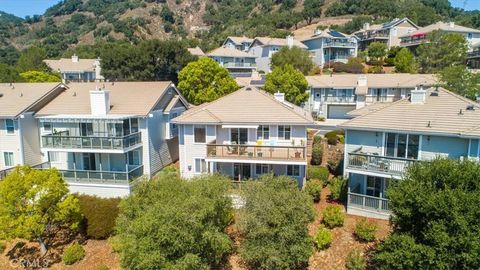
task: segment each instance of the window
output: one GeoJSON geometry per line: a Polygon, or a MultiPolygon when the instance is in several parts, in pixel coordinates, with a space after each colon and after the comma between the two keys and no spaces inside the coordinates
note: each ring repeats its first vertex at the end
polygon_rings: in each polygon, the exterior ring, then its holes
{"type": "Polygon", "coordinates": [[[43,125],[44,131],[51,131],[52,129],[52,124],[48,122],[44,122],[43,125]]]}
{"type": "Polygon", "coordinates": [[[93,127],[92,123],[82,123],[81,122],[80,127],[81,136],[93,136],[93,127]]]}
{"type": "Polygon", "coordinates": [[[195,160],[195,173],[203,173],[207,171],[207,167],[206,164],[205,159],[202,159],[198,158],[196,159],[195,160]]]}
{"type": "Polygon", "coordinates": [[[49,161],[52,162],[56,162],[60,161],[59,154],[59,152],[48,152],[49,161]]]}
{"type": "Polygon", "coordinates": [[[296,177],[300,176],[300,165],[287,165],[287,175],[290,176],[296,176],[296,177]]]}
{"type": "Polygon", "coordinates": [[[406,134],[386,133],[385,144],[386,147],[385,154],[387,156],[405,158],[414,159],[418,159],[419,143],[419,135],[406,134]]]}
{"type": "Polygon", "coordinates": [[[8,167],[14,166],[14,163],[13,152],[4,152],[4,164],[7,168],[8,167]]]}
{"type": "Polygon", "coordinates": [[[267,164],[256,164],[255,171],[256,169],[256,175],[268,174],[271,170],[269,165],[267,164]]]}
{"type": "Polygon", "coordinates": [[[7,134],[13,134],[15,133],[14,120],[10,119],[6,119],[5,121],[5,125],[7,134]]]}
{"type": "Polygon", "coordinates": [[[370,196],[379,197],[380,197],[381,190],[382,186],[382,181],[383,179],[379,177],[369,176],[367,176],[367,180],[366,195],[370,196]]]}
{"type": "Polygon", "coordinates": [[[291,126],[287,126],[279,125],[278,128],[278,135],[279,139],[288,140],[292,139],[291,138],[291,126]]]}
{"type": "Polygon", "coordinates": [[[131,132],[134,133],[138,132],[139,129],[138,124],[138,118],[132,118],[131,120],[130,118],[131,128],[131,132]]]}
{"type": "Polygon", "coordinates": [[[260,125],[257,130],[257,140],[269,140],[269,126],[267,125],[260,125]]]}
{"type": "MultiPolygon", "coordinates": [[[[170,122],[170,132],[172,137],[177,136],[178,134],[178,128],[177,124],[173,123],[170,122]]],[[[170,120],[176,118],[178,115],[178,113],[170,113],[169,118],[170,120]]]]}
{"type": "Polygon", "coordinates": [[[194,142],[197,143],[205,143],[206,141],[206,128],[204,127],[195,127],[194,130],[194,142]]]}
{"type": "Polygon", "coordinates": [[[244,128],[232,128],[231,131],[231,143],[234,144],[246,144],[248,141],[248,129],[244,128]]]}
{"type": "Polygon", "coordinates": [[[139,151],[131,151],[129,152],[128,153],[128,164],[131,165],[140,165],[140,155],[139,151]]]}

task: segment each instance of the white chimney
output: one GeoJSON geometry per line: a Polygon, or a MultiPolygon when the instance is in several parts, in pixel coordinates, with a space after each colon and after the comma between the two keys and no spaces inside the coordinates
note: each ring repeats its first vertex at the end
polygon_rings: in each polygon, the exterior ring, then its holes
{"type": "Polygon", "coordinates": [[[290,48],[293,46],[293,36],[289,35],[286,37],[287,46],[290,48]]]}
{"type": "Polygon", "coordinates": [[[283,103],[285,100],[285,94],[280,92],[278,92],[274,94],[274,98],[278,101],[283,103]]]}
{"type": "Polygon", "coordinates": [[[110,108],[109,91],[102,89],[96,89],[98,90],[94,90],[90,91],[90,100],[91,114],[94,115],[102,115],[104,116],[109,112],[110,108]]]}
{"type": "Polygon", "coordinates": [[[77,63],[79,61],[79,57],[75,54],[73,55],[72,55],[71,59],[73,63],[77,63]]]}
{"type": "Polygon", "coordinates": [[[357,86],[363,86],[363,87],[367,86],[367,76],[363,75],[361,75],[360,77],[359,75],[357,82],[357,86]]]}
{"type": "Polygon", "coordinates": [[[411,95],[410,98],[411,104],[424,104],[426,100],[426,90],[424,90],[422,85],[419,86],[421,87],[415,87],[415,89],[411,91],[411,95]]]}
{"type": "Polygon", "coordinates": [[[450,28],[454,28],[455,26],[455,22],[449,22],[449,26],[450,28]]]}
{"type": "Polygon", "coordinates": [[[369,30],[370,26],[370,23],[367,22],[363,24],[363,29],[365,30],[369,30]]]}

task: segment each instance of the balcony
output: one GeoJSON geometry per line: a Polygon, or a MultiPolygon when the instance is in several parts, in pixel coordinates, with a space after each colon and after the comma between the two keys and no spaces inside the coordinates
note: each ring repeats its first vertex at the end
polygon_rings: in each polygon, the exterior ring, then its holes
{"type": "Polygon", "coordinates": [[[413,46],[418,45],[422,43],[427,42],[428,40],[428,39],[424,37],[422,38],[404,39],[401,40],[400,45],[403,46],[407,47],[408,46],[413,46]]]}
{"type": "Polygon", "coordinates": [[[207,157],[210,158],[226,159],[239,160],[237,159],[276,161],[295,161],[306,162],[306,147],[302,146],[272,146],[246,145],[239,145],[211,144],[207,144],[207,157]]]}
{"type": "Polygon", "coordinates": [[[356,101],[356,97],[354,96],[327,96],[322,99],[323,102],[338,103],[355,103],[356,101]]]}
{"type": "Polygon", "coordinates": [[[470,52],[467,54],[467,58],[471,59],[472,58],[480,58],[480,50],[477,50],[470,52]]]}
{"type": "MultiPolygon", "coordinates": [[[[127,185],[133,180],[143,175],[143,165],[125,165],[125,171],[110,171],[94,170],[62,169],[58,169],[59,172],[64,180],[70,183],[86,183],[109,184],[122,184],[127,185]]],[[[50,162],[46,162],[32,167],[36,169],[50,169],[50,162]]]]}
{"type": "Polygon", "coordinates": [[[357,193],[353,193],[349,191],[348,194],[348,199],[347,206],[355,208],[365,210],[375,211],[387,214],[391,214],[388,204],[388,199],[384,198],[371,196],[357,193]]]}
{"type": "Polygon", "coordinates": [[[336,41],[333,41],[329,42],[325,42],[323,45],[324,48],[334,47],[347,48],[353,48],[357,47],[357,44],[353,42],[346,42],[336,41]]]}
{"type": "Polygon", "coordinates": [[[370,154],[358,152],[352,152],[348,154],[347,167],[349,169],[378,173],[386,175],[396,176],[397,178],[402,176],[408,166],[414,164],[418,160],[411,159],[381,156],[374,154],[370,154]]]}
{"type": "Polygon", "coordinates": [[[379,39],[388,39],[389,37],[389,33],[385,32],[366,32],[368,33],[364,33],[356,36],[361,40],[379,39]]]}
{"type": "Polygon", "coordinates": [[[141,132],[137,132],[129,135],[118,137],[104,137],[72,136],[64,135],[64,133],[55,134],[51,134],[42,136],[42,148],[68,149],[86,149],[90,150],[94,149],[103,150],[121,150],[141,144],[141,132]]]}
{"type": "Polygon", "coordinates": [[[226,68],[254,68],[256,67],[255,63],[239,62],[229,62],[221,64],[226,68]]]}

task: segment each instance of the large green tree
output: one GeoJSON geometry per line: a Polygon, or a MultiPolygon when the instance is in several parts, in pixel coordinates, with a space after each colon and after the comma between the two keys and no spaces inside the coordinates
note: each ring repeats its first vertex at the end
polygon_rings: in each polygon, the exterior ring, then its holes
{"type": "Polygon", "coordinates": [[[387,49],[388,49],[386,44],[382,42],[374,42],[370,43],[367,49],[367,53],[370,60],[375,66],[382,66],[384,61],[384,59],[387,55],[387,49]]]}
{"type": "Polygon", "coordinates": [[[401,48],[396,55],[394,59],[395,71],[395,72],[402,73],[416,73],[417,69],[417,64],[414,56],[410,51],[410,50],[406,48],[401,48]]]}
{"type": "Polygon", "coordinates": [[[18,71],[13,67],[6,64],[0,63],[0,81],[1,83],[5,83],[18,82],[22,80],[22,79],[19,75],[18,71]]]}
{"type": "Polygon", "coordinates": [[[238,89],[238,85],[234,79],[228,72],[228,70],[218,64],[217,62],[210,58],[205,57],[190,63],[183,69],[179,72],[178,77],[179,80],[178,87],[182,93],[190,103],[198,105],[205,102],[209,102],[217,99],[238,89]]]}
{"type": "Polygon", "coordinates": [[[20,73],[20,77],[26,82],[32,83],[47,82],[61,82],[61,79],[60,74],[56,73],[43,72],[39,71],[25,71],[27,72],[20,73]]]}
{"type": "Polygon", "coordinates": [[[462,34],[450,33],[439,31],[434,31],[428,35],[429,42],[421,44],[417,49],[416,52],[418,56],[417,59],[422,73],[435,73],[446,67],[449,67],[455,65],[463,65],[466,61],[468,46],[466,40],[462,34]]]}
{"type": "Polygon", "coordinates": [[[310,56],[309,52],[300,48],[296,46],[290,47],[284,47],[280,49],[277,53],[273,54],[271,61],[271,68],[273,69],[277,67],[282,67],[288,64],[292,65],[296,69],[300,71],[306,76],[312,69],[314,65],[310,56]]]}
{"type": "Polygon", "coordinates": [[[245,202],[244,208],[240,210],[238,217],[238,226],[243,239],[239,252],[241,257],[251,269],[304,269],[308,265],[308,261],[313,252],[312,240],[308,233],[308,224],[314,219],[314,212],[311,197],[306,193],[299,190],[296,181],[286,176],[275,177],[271,175],[262,177],[259,181],[250,182],[242,189],[245,202]]]}
{"type": "Polygon", "coordinates": [[[68,187],[56,169],[42,170],[36,170],[26,166],[24,167],[17,167],[0,182],[0,238],[23,238],[31,240],[39,241],[42,248],[42,252],[46,253],[46,245],[51,239],[47,238],[58,228],[67,227],[73,229],[77,228],[81,219],[80,209],[77,198],[68,194],[68,187]]]}
{"type": "Polygon", "coordinates": [[[225,232],[227,226],[231,223],[233,216],[231,199],[227,193],[230,186],[229,180],[225,177],[219,176],[205,176],[187,181],[172,174],[164,174],[158,178],[141,184],[120,205],[120,214],[117,220],[117,229],[120,248],[121,265],[125,269],[219,269],[225,255],[232,250],[232,241],[225,232]]]}
{"type": "Polygon", "coordinates": [[[308,24],[311,24],[312,20],[317,17],[320,17],[322,12],[321,7],[324,3],[324,0],[305,0],[303,4],[303,9],[302,14],[303,18],[307,21],[308,24]]]}
{"type": "Polygon", "coordinates": [[[16,64],[16,68],[17,68],[19,72],[34,71],[47,71],[49,68],[43,60],[46,59],[46,53],[44,49],[33,46],[21,52],[20,56],[16,64]]]}
{"type": "Polygon", "coordinates": [[[480,82],[480,78],[478,74],[473,73],[467,69],[465,65],[453,65],[455,66],[446,67],[439,72],[440,81],[446,89],[450,90],[458,94],[469,98],[475,100],[477,95],[480,93],[480,88],[479,84],[480,82]]]}
{"type": "Polygon", "coordinates": [[[389,206],[393,213],[391,220],[393,227],[393,233],[379,246],[374,258],[376,269],[478,269],[480,265],[480,224],[477,220],[480,216],[480,166],[477,162],[445,159],[438,159],[431,162],[422,162],[410,167],[402,181],[395,181],[387,191],[389,199],[389,206]]]}
{"type": "Polygon", "coordinates": [[[266,75],[266,79],[264,87],[265,90],[273,94],[277,92],[285,93],[285,99],[290,102],[298,105],[307,100],[308,98],[308,93],[306,92],[308,88],[308,83],[303,73],[297,70],[290,64],[287,64],[282,67],[275,67],[272,72],[266,75]]]}

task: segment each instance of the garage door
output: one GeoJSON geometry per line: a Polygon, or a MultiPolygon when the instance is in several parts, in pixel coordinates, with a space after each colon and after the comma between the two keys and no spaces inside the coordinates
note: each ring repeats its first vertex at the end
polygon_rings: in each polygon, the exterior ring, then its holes
{"type": "Polygon", "coordinates": [[[345,119],[352,118],[345,113],[347,113],[357,108],[356,107],[355,105],[328,105],[328,111],[327,118],[332,119],[345,119]]]}

